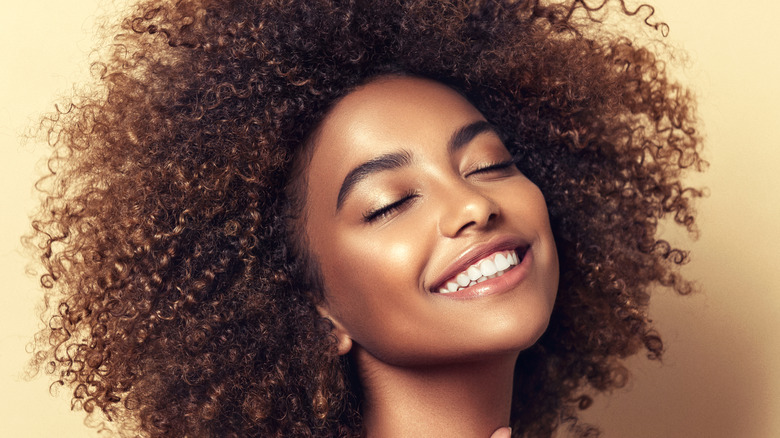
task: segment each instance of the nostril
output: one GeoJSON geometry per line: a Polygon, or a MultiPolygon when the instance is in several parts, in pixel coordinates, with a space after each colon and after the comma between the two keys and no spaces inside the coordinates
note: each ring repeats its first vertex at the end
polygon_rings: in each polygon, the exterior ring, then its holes
{"type": "Polygon", "coordinates": [[[471,221],[461,226],[461,227],[458,231],[458,233],[461,233],[469,228],[470,228],[477,225],[478,224],[474,221],[471,221]]]}
{"type": "Polygon", "coordinates": [[[442,212],[440,228],[443,235],[454,237],[469,230],[492,226],[500,215],[499,205],[485,194],[472,187],[464,188],[457,187],[457,191],[450,188],[442,212]]]}

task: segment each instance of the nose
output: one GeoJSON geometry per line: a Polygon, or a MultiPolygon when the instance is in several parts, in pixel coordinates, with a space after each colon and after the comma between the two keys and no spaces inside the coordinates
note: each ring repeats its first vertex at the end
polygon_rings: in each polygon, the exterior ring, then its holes
{"type": "Polygon", "coordinates": [[[439,228],[442,235],[448,237],[457,237],[466,233],[485,229],[491,226],[499,217],[500,211],[498,204],[492,199],[478,189],[465,184],[460,184],[442,188],[444,195],[442,199],[443,206],[439,222],[439,228]]]}

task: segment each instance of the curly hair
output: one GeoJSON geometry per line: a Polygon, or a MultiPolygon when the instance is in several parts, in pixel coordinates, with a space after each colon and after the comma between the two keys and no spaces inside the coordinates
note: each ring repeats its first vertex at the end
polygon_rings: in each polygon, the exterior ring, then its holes
{"type": "Polygon", "coordinates": [[[544,4],[536,0],[142,0],[118,26],[110,51],[95,67],[96,85],[71,99],[70,105],[43,119],[53,149],[48,173],[37,186],[46,194],[29,238],[46,269],[40,280],[46,291],[45,329],[38,334],[33,363],[73,390],[73,404],[89,413],[99,410],[129,433],[155,436],[361,436],[360,387],[347,360],[338,356],[331,326],[315,310],[322,294],[312,293],[312,270],[292,222],[300,206],[286,189],[293,183],[294,164],[319,122],[338,99],[380,74],[395,73],[431,78],[459,91],[508,137],[506,143],[523,173],[541,188],[547,202],[561,266],[559,293],[547,332],[517,360],[511,420],[515,436],[547,436],[590,404],[589,393],[623,386],[628,375],[620,360],[645,348],[650,359],[660,359],[663,347],[646,314],[650,289],[659,284],[687,294],[691,287],[677,269],[689,255],[657,237],[658,222],[667,217],[694,232],[693,201],[702,193],[682,183],[686,169],[703,169],[693,97],[667,75],[664,63],[650,50],[620,36],[600,32],[596,8],[578,0],[562,4],[544,4]]]}

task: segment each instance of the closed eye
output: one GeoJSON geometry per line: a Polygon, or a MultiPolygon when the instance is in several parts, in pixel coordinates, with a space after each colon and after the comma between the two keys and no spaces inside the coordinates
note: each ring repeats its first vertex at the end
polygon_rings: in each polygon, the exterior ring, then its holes
{"type": "Polygon", "coordinates": [[[411,200],[419,196],[416,192],[409,192],[402,197],[402,198],[387,205],[365,212],[363,215],[364,222],[369,223],[385,217],[401,209],[411,200]]]}
{"type": "Polygon", "coordinates": [[[512,173],[517,170],[514,159],[509,159],[509,160],[493,163],[486,164],[481,166],[476,169],[472,170],[465,175],[467,177],[477,174],[505,173],[512,173]]]}

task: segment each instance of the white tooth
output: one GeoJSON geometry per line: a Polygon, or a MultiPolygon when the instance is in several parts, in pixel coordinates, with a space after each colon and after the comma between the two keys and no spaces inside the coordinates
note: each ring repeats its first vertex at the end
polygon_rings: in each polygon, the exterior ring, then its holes
{"type": "Polygon", "coordinates": [[[456,282],[462,287],[466,287],[469,284],[470,280],[468,276],[464,273],[460,273],[456,278],[456,282]]]}
{"type": "Polygon", "coordinates": [[[496,275],[498,274],[495,274],[491,275],[486,278],[491,279],[492,279],[498,276],[496,275]]]}
{"type": "Polygon", "coordinates": [[[448,289],[444,287],[440,288],[438,292],[443,294],[448,293],[449,293],[448,289]]]}
{"type": "Polygon", "coordinates": [[[480,283],[485,281],[489,278],[482,276],[484,277],[480,277],[477,281],[476,279],[476,283],[480,283]]]}
{"type": "Polygon", "coordinates": [[[449,292],[453,292],[457,291],[458,287],[458,284],[454,282],[448,282],[446,286],[449,291],[449,292]]]}
{"type": "Polygon", "coordinates": [[[510,254],[511,258],[510,264],[515,265],[519,264],[519,260],[516,252],[514,251],[513,250],[510,254]]]}
{"type": "Polygon", "coordinates": [[[478,284],[473,280],[471,281],[470,282],[468,286],[470,287],[476,284],[478,284]]]}
{"type": "Polygon", "coordinates": [[[498,269],[497,269],[495,264],[490,260],[484,260],[480,265],[480,269],[483,275],[486,276],[492,275],[496,273],[498,269]]]}
{"type": "Polygon", "coordinates": [[[467,274],[469,278],[469,279],[473,281],[476,280],[482,276],[482,271],[481,273],[480,269],[475,266],[468,267],[467,274]]]}
{"type": "Polygon", "coordinates": [[[499,270],[496,275],[496,277],[498,277],[504,274],[505,272],[505,270],[499,270]]]}
{"type": "Polygon", "coordinates": [[[500,271],[507,269],[510,265],[509,261],[507,259],[504,255],[500,254],[498,254],[495,258],[495,262],[496,268],[500,271]]]}

